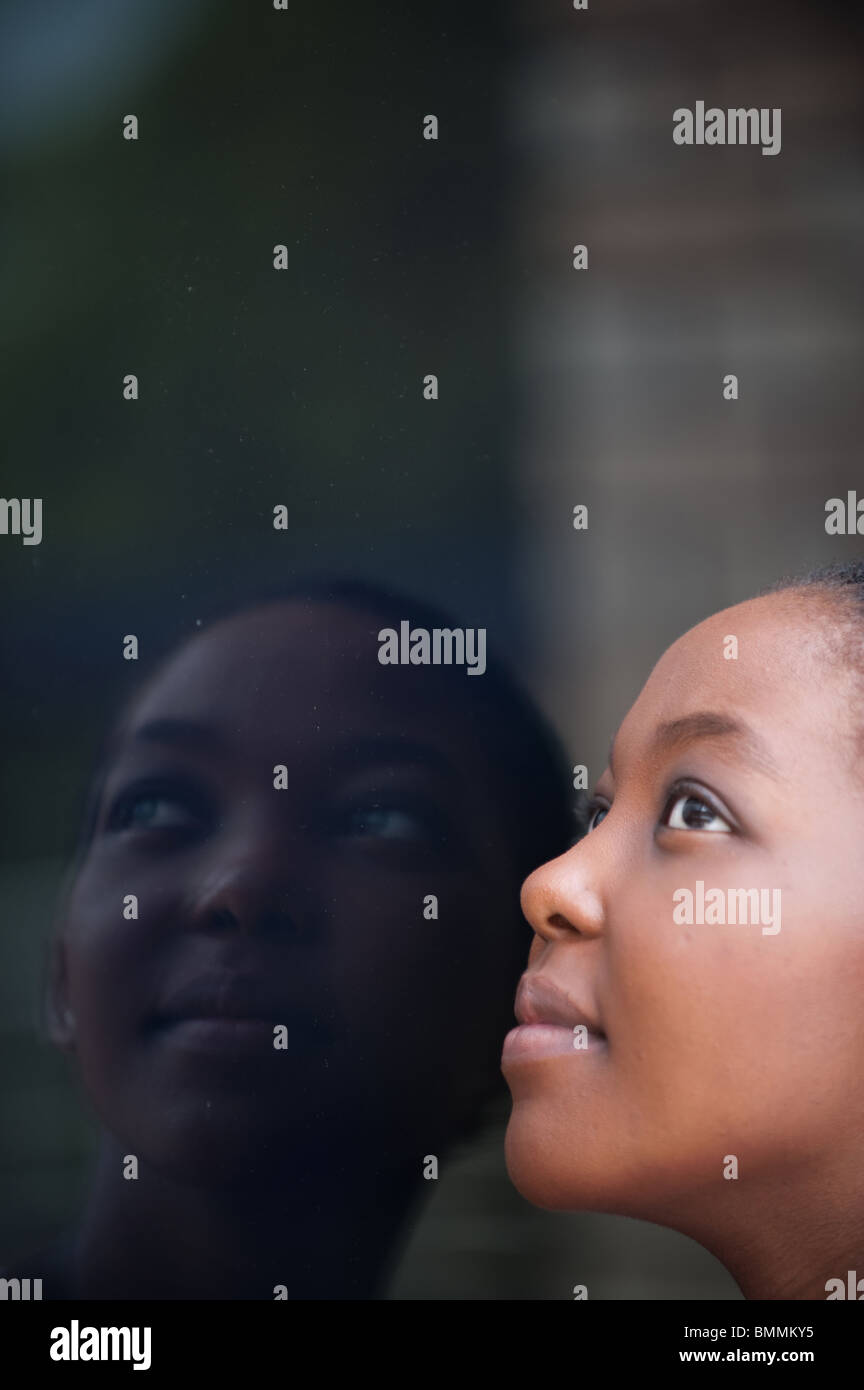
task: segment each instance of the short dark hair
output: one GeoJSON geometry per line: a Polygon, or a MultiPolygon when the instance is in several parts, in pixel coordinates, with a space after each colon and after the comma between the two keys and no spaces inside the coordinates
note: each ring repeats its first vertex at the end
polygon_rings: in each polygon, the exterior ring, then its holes
{"type": "Polygon", "coordinates": [[[851,560],[834,562],[815,568],[796,576],[786,577],[778,581],[763,592],[767,594],[796,589],[820,589],[864,602],[864,560],[851,560]]]}

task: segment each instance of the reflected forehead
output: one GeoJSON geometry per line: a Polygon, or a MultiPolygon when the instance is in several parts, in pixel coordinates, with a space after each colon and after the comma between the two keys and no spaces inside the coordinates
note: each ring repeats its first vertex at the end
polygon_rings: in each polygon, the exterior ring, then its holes
{"type": "Polygon", "coordinates": [[[340,697],[358,704],[371,694],[371,687],[381,670],[371,619],[343,607],[322,602],[306,605],[291,600],[221,620],[192,637],[170,655],[150,678],[131,712],[136,721],[203,711],[242,717],[284,713],[287,718],[296,717],[304,707],[340,697]]]}
{"type": "MultiPolygon", "coordinates": [[[[374,732],[364,736],[345,738],[340,737],[328,751],[328,756],[336,756],[344,766],[357,767],[379,764],[419,766],[440,773],[453,771],[453,766],[443,750],[431,743],[411,739],[390,737],[385,734],[374,732]]],[[[156,718],[136,724],[128,732],[129,741],[175,747],[183,751],[217,754],[223,753],[230,747],[230,740],[219,726],[190,719],[156,718]]]]}
{"type": "Polygon", "coordinates": [[[156,671],[121,721],[107,747],[108,761],[130,746],[171,746],[182,752],[225,755],[244,747],[284,746],[294,758],[303,747],[318,758],[324,754],[357,764],[373,762],[411,763],[441,770],[459,760],[486,765],[486,739],[477,739],[464,687],[429,679],[425,669],[394,673],[379,663],[374,616],[333,604],[306,605],[287,603],[221,622],[193,637],[156,671]]]}

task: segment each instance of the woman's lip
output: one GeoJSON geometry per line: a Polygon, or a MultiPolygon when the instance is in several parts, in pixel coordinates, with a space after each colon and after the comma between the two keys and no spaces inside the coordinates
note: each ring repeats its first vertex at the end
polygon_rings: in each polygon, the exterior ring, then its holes
{"type": "Polygon", "coordinates": [[[535,1060],[549,1057],[570,1056],[576,1057],[604,1052],[608,1049],[607,1039],[602,1035],[585,1029],[581,1024],[573,1027],[542,1022],[523,1023],[511,1030],[505,1038],[502,1053],[502,1066],[512,1063],[535,1060]]]}
{"type": "Polygon", "coordinates": [[[584,1010],[550,978],[536,971],[527,971],[521,979],[517,991],[514,1009],[517,1020],[522,1024],[546,1024],[570,1027],[581,1025],[593,1034],[602,1035],[599,1021],[584,1010]]]}

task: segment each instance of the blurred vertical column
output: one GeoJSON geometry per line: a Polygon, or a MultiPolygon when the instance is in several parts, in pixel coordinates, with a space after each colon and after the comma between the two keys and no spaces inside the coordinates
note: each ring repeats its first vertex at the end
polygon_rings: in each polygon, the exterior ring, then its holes
{"type": "Polygon", "coordinates": [[[826,537],[824,500],[855,486],[862,413],[856,375],[862,344],[861,234],[863,209],[861,17],[852,5],[694,0],[591,0],[588,11],[573,10],[569,0],[520,0],[520,61],[512,83],[510,138],[519,166],[513,276],[518,288],[514,327],[523,397],[518,447],[523,524],[522,599],[534,613],[534,663],[549,704],[593,778],[602,770],[608,738],[663,646],[688,625],[785,573],[859,548],[857,540],[826,537]],[[700,101],[720,107],[782,108],[782,149],[764,157],[759,147],[679,147],[672,140],[674,110],[700,101]],[[573,506],[588,505],[588,531],[573,531],[573,506]],[[739,400],[723,400],[725,374],[739,377],[739,400]],[[573,246],[588,245],[588,270],[573,270],[573,246]]]}

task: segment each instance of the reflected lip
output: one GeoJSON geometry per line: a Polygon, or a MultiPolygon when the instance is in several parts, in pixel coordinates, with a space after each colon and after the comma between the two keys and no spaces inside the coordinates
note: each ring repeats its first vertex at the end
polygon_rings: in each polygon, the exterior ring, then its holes
{"type": "Polygon", "coordinates": [[[514,1009],[515,1015],[521,1025],[540,1024],[555,1025],[571,1029],[577,1025],[584,1025],[590,1033],[602,1038],[606,1036],[596,1019],[578,1005],[549,979],[539,975],[526,973],[522,978],[518,987],[514,1009]]]}
{"type": "Polygon", "coordinates": [[[154,1013],[152,1022],[157,1027],[195,1020],[254,1022],[271,1024],[286,1023],[295,1012],[286,1002],[277,1000],[258,976],[242,975],[234,973],[212,973],[197,978],[170,992],[154,1013]]]}

